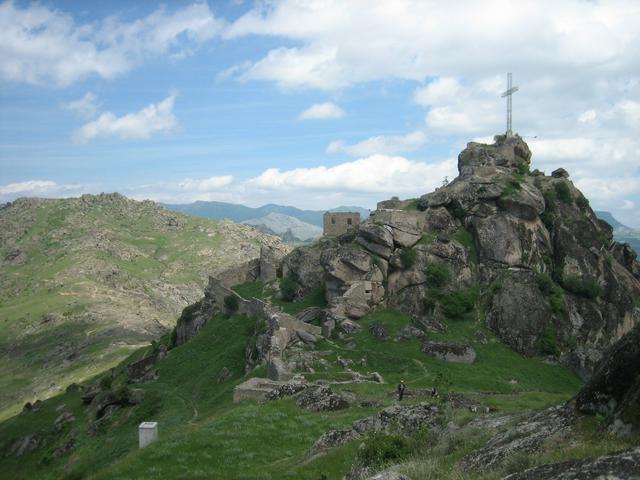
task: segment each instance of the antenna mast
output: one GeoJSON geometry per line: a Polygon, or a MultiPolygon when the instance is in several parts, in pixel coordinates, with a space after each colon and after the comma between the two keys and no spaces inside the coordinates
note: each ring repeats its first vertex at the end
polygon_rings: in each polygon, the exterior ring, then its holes
{"type": "Polygon", "coordinates": [[[501,96],[502,98],[507,97],[507,125],[506,136],[508,137],[513,136],[512,127],[512,94],[518,91],[520,87],[512,87],[512,74],[510,71],[507,75],[507,89],[501,96]]]}

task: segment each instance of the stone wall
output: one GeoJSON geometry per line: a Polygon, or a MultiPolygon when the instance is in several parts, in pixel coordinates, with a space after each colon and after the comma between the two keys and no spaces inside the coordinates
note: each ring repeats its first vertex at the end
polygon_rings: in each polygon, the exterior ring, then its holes
{"type": "Polygon", "coordinates": [[[360,222],[360,216],[359,212],[325,212],[323,219],[323,235],[327,236],[337,236],[352,231],[356,230],[360,222]]]}

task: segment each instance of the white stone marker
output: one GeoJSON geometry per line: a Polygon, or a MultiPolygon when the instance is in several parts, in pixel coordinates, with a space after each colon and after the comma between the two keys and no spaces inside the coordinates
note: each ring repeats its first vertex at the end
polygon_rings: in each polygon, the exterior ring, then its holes
{"type": "Polygon", "coordinates": [[[158,422],[142,422],[139,426],[139,448],[143,448],[154,441],[158,439],[158,422]]]}

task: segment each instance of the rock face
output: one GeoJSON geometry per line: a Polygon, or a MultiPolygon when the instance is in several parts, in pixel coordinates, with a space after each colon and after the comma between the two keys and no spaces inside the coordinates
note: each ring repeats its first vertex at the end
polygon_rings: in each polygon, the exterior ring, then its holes
{"type": "Polygon", "coordinates": [[[595,479],[620,480],[634,480],[640,478],[640,448],[634,449],[593,459],[574,460],[541,466],[507,476],[504,480],[572,480],[595,479]]]}
{"type": "Polygon", "coordinates": [[[608,423],[610,431],[621,436],[625,436],[640,430],[640,324],[628,333],[605,353],[593,376],[576,397],[576,408],[584,413],[604,415],[608,423]]]}
{"type": "Polygon", "coordinates": [[[329,306],[327,319],[338,327],[347,320],[356,320],[378,306],[398,309],[410,315],[427,330],[441,325],[443,317],[454,319],[475,314],[510,347],[525,355],[556,355],[573,367],[585,378],[589,376],[599,355],[640,321],[640,264],[631,250],[612,241],[612,227],[597,218],[582,193],[574,187],[566,170],[556,169],[550,177],[538,171],[529,174],[531,153],[526,143],[517,136],[499,138],[491,145],[470,142],[458,157],[459,176],[450,183],[413,201],[385,200],[354,233],[297,250],[285,257],[282,267],[297,281],[299,296],[324,284],[329,306]]]}
{"type": "Polygon", "coordinates": [[[514,427],[493,437],[485,446],[472,452],[461,460],[460,465],[465,470],[481,471],[497,467],[507,458],[516,453],[523,452],[531,453],[539,450],[544,442],[552,438],[556,440],[562,440],[569,437],[572,433],[576,418],[576,414],[570,406],[561,406],[548,409],[528,417],[521,421],[514,427]]]}

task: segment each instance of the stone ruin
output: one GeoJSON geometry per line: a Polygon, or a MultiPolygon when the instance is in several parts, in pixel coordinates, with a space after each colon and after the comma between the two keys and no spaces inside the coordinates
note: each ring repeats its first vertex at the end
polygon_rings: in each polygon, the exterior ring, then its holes
{"type": "Polygon", "coordinates": [[[357,212],[325,212],[323,219],[323,236],[338,236],[353,231],[355,231],[360,223],[360,214],[357,212]]]}

